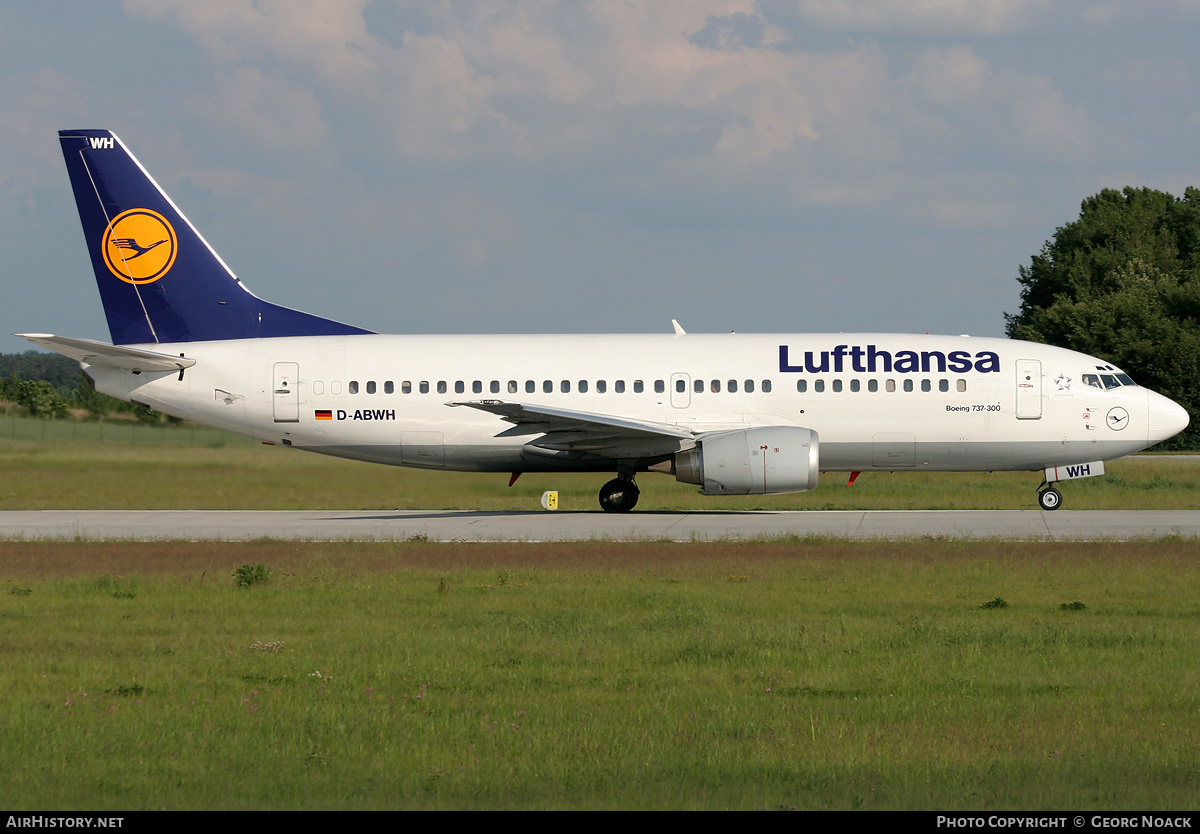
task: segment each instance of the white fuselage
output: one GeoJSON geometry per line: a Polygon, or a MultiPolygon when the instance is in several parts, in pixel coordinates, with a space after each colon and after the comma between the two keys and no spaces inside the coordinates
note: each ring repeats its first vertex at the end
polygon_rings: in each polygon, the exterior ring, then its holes
{"type": "MultiPolygon", "coordinates": [[[[613,470],[614,455],[547,450],[533,445],[538,433],[499,436],[513,426],[494,414],[449,403],[501,400],[675,426],[695,434],[763,426],[802,426],[819,433],[821,470],[1030,470],[1117,458],[1169,437],[1187,425],[1186,412],[1170,400],[1135,384],[1107,388],[1084,384],[1084,377],[1120,373],[1102,360],[1052,346],[990,338],[888,334],[686,335],[407,336],[365,335],[272,338],[137,346],[197,360],[183,373],[88,367],[99,391],[144,404],[172,415],[267,441],[344,457],[399,465],[477,471],[613,470]]],[[[640,470],[694,444],[681,438],[670,448],[626,449],[629,467],[640,470]]]]}

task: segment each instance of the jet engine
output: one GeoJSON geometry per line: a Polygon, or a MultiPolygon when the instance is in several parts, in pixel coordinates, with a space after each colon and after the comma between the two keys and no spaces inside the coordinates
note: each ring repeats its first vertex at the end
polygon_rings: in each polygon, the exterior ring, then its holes
{"type": "Polygon", "coordinates": [[[815,489],[818,484],[819,441],[817,431],[800,427],[775,426],[710,433],[698,436],[696,447],[677,454],[674,459],[674,471],[678,481],[702,486],[701,494],[772,494],[801,492],[815,489]]]}

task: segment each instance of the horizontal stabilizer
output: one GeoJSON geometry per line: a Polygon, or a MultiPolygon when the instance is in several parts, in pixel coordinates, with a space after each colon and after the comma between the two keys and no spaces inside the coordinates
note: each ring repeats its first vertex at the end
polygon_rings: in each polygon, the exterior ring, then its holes
{"type": "Polygon", "coordinates": [[[134,371],[170,371],[181,370],[192,366],[196,363],[195,359],[126,347],[116,346],[91,340],[61,337],[50,334],[16,334],[36,344],[85,364],[96,366],[103,366],[134,371]]]}

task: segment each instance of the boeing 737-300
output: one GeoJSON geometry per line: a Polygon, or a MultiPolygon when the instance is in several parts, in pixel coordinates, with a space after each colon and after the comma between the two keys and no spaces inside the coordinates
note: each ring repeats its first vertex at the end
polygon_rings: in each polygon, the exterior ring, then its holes
{"type": "Polygon", "coordinates": [[[637,474],[664,472],[709,494],[771,494],[816,489],[819,471],[920,471],[1026,470],[1044,472],[1037,499],[1045,511],[1061,506],[1058,481],[1103,474],[1103,463],[1168,439],[1187,427],[1187,412],[1104,360],[1053,346],[994,338],[881,334],[764,335],[668,333],[657,335],[384,335],[263,301],[248,291],[114,133],[91,129],[60,131],[60,140],[113,343],[43,334],[22,334],[37,344],[77,360],[97,391],[184,419],[274,443],[358,460],[431,469],[512,473],[564,471],[616,473],[598,493],[604,511],[627,512],[638,502],[637,474]]]}

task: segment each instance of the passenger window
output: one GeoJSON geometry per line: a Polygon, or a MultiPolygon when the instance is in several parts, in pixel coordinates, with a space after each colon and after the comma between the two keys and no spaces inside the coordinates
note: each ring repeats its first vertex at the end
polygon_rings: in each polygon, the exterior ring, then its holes
{"type": "Polygon", "coordinates": [[[368,381],[366,384],[366,394],[376,394],[376,381],[368,381]]]}
{"type": "Polygon", "coordinates": [[[384,387],[384,394],[393,394],[395,391],[394,381],[386,381],[384,387]]]}
{"type": "Polygon", "coordinates": [[[472,383],[472,392],[476,394],[482,393],[482,381],[478,380],[474,380],[472,383]]]}
{"type": "Polygon", "coordinates": [[[489,389],[490,393],[495,394],[500,393],[500,382],[497,380],[492,380],[489,384],[489,389]]]}
{"type": "Polygon", "coordinates": [[[421,381],[419,384],[419,393],[424,394],[429,393],[430,387],[430,383],[427,381],[421,381]]]}
{"type": "Polygon", "coordinates": [[[958,379],[956,382],[956,390],[959,392],[965,392],[967,389],[967,385],[966,380],[962,379],[958,379]]]}
{"type": "Polygon", "coordinates": [[[822,379],[818,379],[814,381],[814,393],[823,393],[825,390],[825,381],[822,379]]]}
{"type": "Polygon", "coordinates": [[[587,393],[588,389],[588,382],[585,380],[580,380],[578,383],[578,387],[577,389],[579,393],[587,393]]]}
{"type": "Polygon", "coordinates": [[[949,392],[949,381],[945,379],[941,379],[939,382],[939,392],[949,392]]]}
{"type": "Polygon", "coordinates": [[[807,381],[803,379],[798,379],[796,386],[797,392],[801,393],[805,393],[807,390],[807,381]]]}
{"type": "Polygon", "coordinates": [[[914,385],[912,379],[906,379],[903,383],[903,390],[906,392],[912,392],[914,389],[914,385]]]}
{"type": "Polygon", "coordinates": [[[696,394],[704,392],[704,383],[702,379],[695,379],[693,383],[693,389],[696,394]]]}
{"type": "Polygon", "coordinates": [[[313,382],[312,388],[314,395],[319,395],[323,394],[323,388],[324,390],[323,382],[319,380],[313,382]]]}
{"type": "Polygon", "coordinates": [[[536,389],[536,385],[535,381],[531,380],[527,380],[525,383],[525,389],[526,393],[535,393],[536,389]]]}
{"type": "Polygon", "coordinates": [[[633,383],[633,393],[643,393],[644,389],[644,384],[642,380],[635,380],[633,383]]]}
{"type": "Polygon", "coordinates": [[[461,394],[465,392],[465,383],[461,380],[456,380],[454,386],[455,393],[461,394]]]}
{"type": "Polygon", "coordinates": [[[336,395],[341,395],[341,381],[331,381],[331,394],[336,395]]]}
{"type": "Polygon", "coordinates": [[[348,394],[357,394],[359,390],[359,385],[358,381],[350,381],[348,385],[348,394]]]}
{"type": "Polygon", "coordinates": [[[719,380],[713,379],[710,383],[710,391],[713,393],[719,393],[721,390],[721,384],[719,380]]]}
{"type": "Polygon", "coordinates": [[[744,380],[744,391],[747,393],[753,393],[755,389],[755,385],[754,380],[750,379],[744,380]]]}
{"type": "Polygon", "coordinates": [[[596,392],[601,394],[606,393],[607,386],[605,380],[598,380],[596,383],[596,392]]]}
{"type": "Polygon", "coordinates": [[[843,389],[843,384],[841,379],[835,379],[832,383],[832,391],[836,393],[840,393],[843,389]]]}
{"type": "Polygon", "coordinates": [[[614,387],[615,393],[625,393],[625,380],[615,380],[614,387]]]}
{"type": "Polygon", "coordinates": [[[856,393],[860,391],[860,381],[857,379],[852,379],[850,382],[850,391],[856,393]]]}
{"type": "Polygon", "coordinates": [[[876,379],[868,380],[868,392],[874,393],[878,391],[878,382],[876,379]]]}
{"type": "Polygon", "coordinates": [[[437,393],[442,394],[446,394],[448,389],[446,381],[437,381],[437,393]]]}
{"type": "Polygon", "coordinates": [[[683,378],[676,380],[676,391],[679,393],[686,393],[686,382],[683,378]]]}
{"type": "Polygon", "coordinates": [[[560,383],[560,389],[562,393],[570,393],[571,389],[571,384],[569,380],[562,380],[560,383]]]}
{"type": "Polygon", "coordinates": [[[401,392],[404,394],[412,394],[412,385],[411,381],[406,380],[401,383],[401,392]]]}
{"type": "Polygon", "coordinates": [[[553,384],[551,380],[543,380],[543,392],[548,394],[553,392],[553,384]]]}
{"type": "Polygon", "coordinates": [[[509,380],[507,384],[507,389],[508,393],[513,394],[518,393],[518,382],[515,380],[509,380]]]}
{"type": "Polygon", "coordinates": [[[896,391],[896,385],[894,380],[890,379],[886,381],[885,387],[886,391],[890,393],[896,391]]]}
{"type": "Polygon", "coordinates": [[[737,393],[738,388],[738,384],[736,380],[732,379],[727,381],[727,393],[737,393]]]}
{"type": "Polygon", "coordinates": [[[772,385],[771,380],[767,379],[762,381],[762,388],[761,390],[765,393],[769,393],[772,389],[772,385]]]}
{"type": "Polygon", "coordinates": [[[660,379],[655,381],[654,385],[654,389],[655,393],[664,393],[665,389],[665,385],[664,381],[660,379]]]}
{"type": "Polygon", "coordinates": [[[921,388],[922,392],[930,392],[932,389],[931,381],[927,379],[923,379],[921,382],[921,388]]]}

